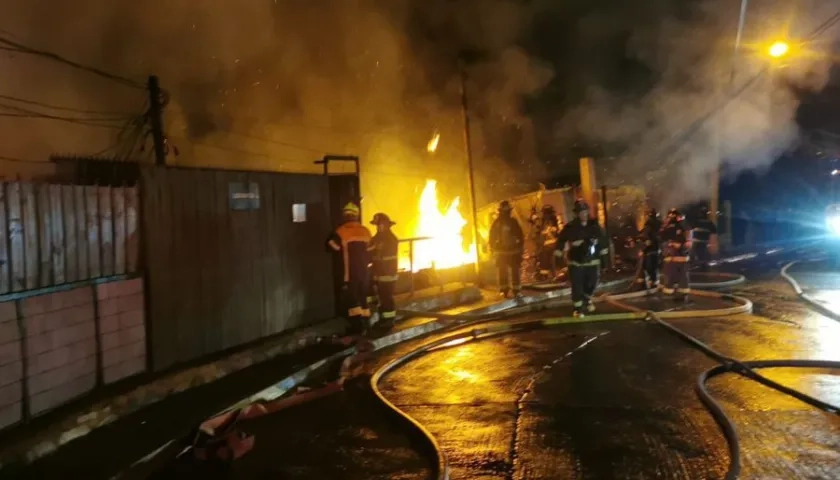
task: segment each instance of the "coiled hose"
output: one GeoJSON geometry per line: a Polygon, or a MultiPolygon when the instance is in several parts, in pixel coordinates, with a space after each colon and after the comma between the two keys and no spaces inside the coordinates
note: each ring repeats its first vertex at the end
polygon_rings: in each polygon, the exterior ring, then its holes
{"type": "MultiPolygon", "coordinates": [[[[717,298],[737,302],[737,306],[723,309],[670,312],[658,312],[644,311],[621,301],[644,296],[647,292],[639,292],[599,297],[596,301],[606,301],[630,311],[624,313],[595,315],[582,318],[565,317],[536,320],[516,320],[503,324],[492,324],[441,338],[394,359],[374,373],[370,382],[373,391],[383,403],[420,430],[430,443],[437,456],[436,479],[449,480],[449,468],[447,460],[436,439],[422,424],[400,409],[386,398],[378,388],[379,383],[387,374],[417,358],[433,351],[456,346],[468,342],[512,333],[564,324],[611,320],[651,320],[721,364],[700,374],[696,383],[696,393],[718,424],[727,441],[730,458],[725,480],[737,480],[741,470],[740,442],[735,425],[708,390],[706,384],[709,379],[725,373],[736,373],[825,411],[840,415],[840,408],[774,381],[756,372],[756,369],[783,367],[836,369],[840,367],[840,362],[832,361],[789,359],[785,360],[741,361],[723,355],[701,341],[665,321],[665,318],[684,318],[717,317],[752,312],[752,303],[746,298],[697,290],[692,295],[717,298]]],[[[462,321],[460,327],[487,322],[499,318],[476,318],[462,321]]],[[[511,317],[514,312],[505,312],[499,317],[511,317]]],[[[458,316],[440,316],[454,321],[458,316]]]]}

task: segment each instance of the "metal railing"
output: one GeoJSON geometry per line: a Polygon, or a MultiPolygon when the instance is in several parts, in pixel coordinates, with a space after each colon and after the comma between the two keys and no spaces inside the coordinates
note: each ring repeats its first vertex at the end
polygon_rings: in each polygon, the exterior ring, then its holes
{"type": "MultiPolygon", "coordinates": [[[[399,239],[399,243],[398,256],[400,259],[404,258],[404,245],[407,244],[407,254],[409,261],[408,266],[400,264],[400,273],[405,272],[408,276],[410,285],[409,289],[409,293],[413,295],[417,286],[415,277],[420,269],[415,269],[416,261],[416,250],[415,245],[419,242],[424,242],[434,240],[434,237],[415,237],[409,238],[399,239]]],[[[421,270],[430,270],[434,273],[429,280],[429,286],[438,286],[442,292],[446,283],[437,273],[438,269],[433,259],[430,266],[423,268],[421,270]]],[[[458,276],[461,283],[467,284],[464,274],[458,276]]],[[[461,267],[453,267],[458,268],[465,269],[461,267]]]]}

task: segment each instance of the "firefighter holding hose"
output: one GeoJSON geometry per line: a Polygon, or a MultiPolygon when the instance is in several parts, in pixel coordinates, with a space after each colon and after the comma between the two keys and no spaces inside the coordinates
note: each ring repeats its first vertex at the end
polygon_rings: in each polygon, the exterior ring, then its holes
{"type": "Polygon", "coordinates": [[[589,206],[584,200],[580,199],[574,203],[574,210],[576,217],[564,226],[558,237],[556,255],[564,257],[567,261],[572,291],[572,298],[575,317],[581,317],[587,312],[591,313],[596,310],[592,300],[599,281],[601,257],[609,253],[609,247],[604,232],[598,224],[589,217],[589,206]]]}
{"type": "Polygon", "coordinates": [[[396,312],[394,296],[395,286],[398,279],[398,248],[399,242],[391,227],[397,224],[384,213],[376,213],[371,222],[377,230],[370,243],[369,249],[372,257],[372,275],[376,288],[376,295],[378,299],[379,315],[382,320],[390,322],[396,318],[396,312]]]}
{"type": "Polygon", "coordinates": [[[360,210],[357,204],[350,202],[343,209],[343,223],[327,238],[327,250],[341,255],[343,276],[341,280],[341,303],[347,307],[347,315],[353,333],[365,335],[370,313],[367,302],[367,297],[369,289],[369,274],[368,267],[370,260],[369,245],[371,241],[371,233],[359,220],[360,210]]]}
{"type": "Polygon", "coordinates": [[[661,236],[664,246],[663,292],[679,301],[686,301],[690,292],[689,283],[689,267],[691,242],[691,233],[685,223],[684,218],[677,208],[669,210],[668,219],[663,228],[661,236]]]}

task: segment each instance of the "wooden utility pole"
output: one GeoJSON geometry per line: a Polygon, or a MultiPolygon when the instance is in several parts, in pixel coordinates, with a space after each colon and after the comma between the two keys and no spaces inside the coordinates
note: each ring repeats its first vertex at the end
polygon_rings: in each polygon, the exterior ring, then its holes
{"type": "Polygon", "coordinates": [[[468,110],[468,101],[466,87],[467,74],[465,65],[462,61],[459,66],[461,85],[461,92],[462,111],[464,126],[464,139],[465,149],[468,171],[468,185],[470,196],[472,223],[472,234],[474,241],[476,252],[475,272],[477,277],[477,286],[482,286],[482,280],[479,265],[479,244],[477,224],[477,209],[475,188],[473,158],[471,148],[471,143],[470,126],[468,110]]]}
{"type": "Polygon", "coordinates": [[[148,77],[149,109],[149,119],[154,147],[154,151],[156,164],[161,166],[166,164],[166,156],[165,139],[163,131],[163,120],[162,116],[163,110],[163,99],[158,77],[153,75],[148,77]]]}

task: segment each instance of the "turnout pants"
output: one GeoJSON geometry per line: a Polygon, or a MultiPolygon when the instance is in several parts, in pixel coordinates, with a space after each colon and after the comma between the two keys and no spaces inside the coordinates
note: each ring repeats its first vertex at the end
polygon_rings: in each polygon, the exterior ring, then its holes
{"type": "Polygon", "coordinates": [[[521,272],[522,254],[499,254],[496,259],[498,272],[498,280],[500,291],[505,294],[511,292],[511,285],[514,294],[518,294],[521,289],[521,272]]]}
{"type": "Polygon", "coordinates": [[[640,257],[637,273],[636,283],[647,288],[654,288],[658,285],[659,267],[659,252],[651,252],[645,253],[640,257]]]}
{"type": "Polygon", "coordinates": [[[569,265],[569,273],[571,284],[571,292],[573,304],[575,311],[580,311],[584,308],[589,305],[599,282],[600,267],[596,265],[578,266],[580,265],[569,265]]]}
{"type": "Polygon", "coordinates": [[[538,258],[538,265],[540,275],[549,276],[552,280],[556,275],[555,253],[555,249],[551,247],[544,247],[540,250],[538,258]]]}
{"type": "Polygon", "coordinates": [[[673,295],[675,292],[683,296],[687,295],[690,291],[689,284],[689,272],[687,259],[683,260],[686,257],[666,257],[663,275],[663,292],[668,295],[673,295]]]}
{"type": "Polygon", "coordinates": [[[701,242],[695,242],[693,247],[694,251],[694,255],[696,259],[699,270],[704,272],[709,270],[709,263],[711,260],[711,255],[708,244],[701,242]]]}
{"type": "Polygon", "coordinates": [[[347,307],[347,314],[350,325],[351,333],[363,334],[367,328],[367,321],[370,316],[370,312],[367,299],[369,291],[369,282],[366,271],[364,275],[351,275],[349,280],[342,288],[342,301],[347,307]]]}
{"type": "Polygon", "coordinates": [[[396,316],[396,312],[394,296],[396,281],[376,281],[377,290],[377,294],[379,305],[379,312],[381,320],[393,320],[396,316]]]}

